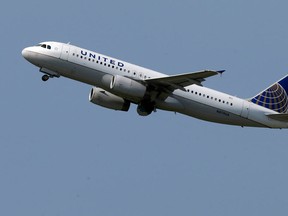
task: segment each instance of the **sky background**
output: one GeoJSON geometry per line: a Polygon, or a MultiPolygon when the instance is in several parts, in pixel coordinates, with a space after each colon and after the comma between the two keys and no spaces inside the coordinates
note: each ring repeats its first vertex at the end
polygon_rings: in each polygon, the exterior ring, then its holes
{"type": "Polygon", "coordinates": [[[52,79],[45,83],[41,81],[41,73],[21,56],[21,50],[25,47],[51,40],[66,42],[168,74],[175,74],[205,69],[226,70],[223,76],[209,78],[203,85],[241,97],[249,98],[287,74],[288,64],[287,0],[216,0],[196,0],[182,1],[166,0],[80,1],[38,0],[14,1],[3,1],[0,8],[1,43],[0,116],[0,215],[59,216],[99,215],[103,216],[190,215],[202,216],[287,215],[288,209],[288,130],[278,130],[235,127],[206,122],[189,117],[159,110],[148,117],[139,117],[133,104],[128,113],[109,110],[89,103],[88,96],[91,86],[64,78],[52,79]]]}

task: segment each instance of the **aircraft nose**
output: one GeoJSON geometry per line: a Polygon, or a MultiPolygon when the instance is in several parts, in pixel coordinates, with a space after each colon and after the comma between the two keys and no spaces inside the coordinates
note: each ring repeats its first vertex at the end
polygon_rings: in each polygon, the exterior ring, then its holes
{"type": "Polygon", "coordinates": [[[30,58],[29,57],[29,53],[28,48],[24,48],[22,51],[22,56],[26,59],[30,58]]]}

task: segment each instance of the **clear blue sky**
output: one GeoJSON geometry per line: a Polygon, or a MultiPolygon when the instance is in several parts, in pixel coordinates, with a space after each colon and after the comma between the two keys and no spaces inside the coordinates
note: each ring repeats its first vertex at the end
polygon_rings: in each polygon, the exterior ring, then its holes
{"type": "Polygon", "coordinates": [[[67,42],[165,73],[172,74],[208,69],[227,69],[223,77],[211,77],[204,85],[244,98],[251,97],[286,74],[288,70],[288,55],[287,0],[247,0],[240,1],[222,0],[200,0],[174,1],[170,0],[122,1],[44,1],[4,1],[0,7],[1,45],[1,68],[0,91],[1,102],[0,123],[0,215],[59,216],[99,215],[103,216],[190,215],[204,216],[287,215],[288,209],[288,141],[288,131],[234,127],[205,122],[178,114],[160,111],[144,118],[137,115],[135,105],[126,113],[108,110],[89,103],[88,96],[91,86],[63,78],[50,80],[46,83],[41,82],[41,75],[36,68],[22,58],[21,50],[25,47],[49,40],[67,42]]]}

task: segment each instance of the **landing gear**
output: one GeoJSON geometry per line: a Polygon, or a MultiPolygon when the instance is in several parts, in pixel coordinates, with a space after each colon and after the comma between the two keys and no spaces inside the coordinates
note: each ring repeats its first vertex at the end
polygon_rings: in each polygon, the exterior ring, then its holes
{"type": "Polygon", "coordinates": [[[45,74],[45,75],[42,76],[42,81],[47,82],[45,81],[49,80],[50,77],[49,76],[45,74]]]}
{"type": "Polygon", "coordinates": [[[42,76],[42,81],[47,82],[45,81],[49,80],[49,78],[53,78],[55,77],[59,78],[60,76],[57,72],[44,68],[40,68],[39,71],[45,74],[42,76]]]}
{"type": "Polygon", "coordinates": [[[155,103],[149,102],[142,102],[138,105],[137,109],[137,113],[141,116],[147,116],[151,114],[154,109],[155,111],[155,103]]]}

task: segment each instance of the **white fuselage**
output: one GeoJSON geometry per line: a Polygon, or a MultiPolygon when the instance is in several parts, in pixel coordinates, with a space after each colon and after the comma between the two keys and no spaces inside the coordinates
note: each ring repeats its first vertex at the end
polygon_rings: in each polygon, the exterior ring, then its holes
{"type": "MultiPolygon", "coordinates": [[[[126,62],[104,55],[78,47],[72,45],[55,42],[49,42],[51,48],[49,49],[38,46],[25,48],[22,52],[23,56],[30,62],[39,67],[41,71],[50,75],[62,76],[95,86],[103,89],[121,97],[125,98],[125,95],[120,95],[115,92],[111,91],[110,86],[111,76],[119,75],[130,78],[134,80],[144,80],[154,78],[167,77],[167,75],[126,62]]],[[[178,89],[174,91],[164,98],[159,97],[155,99],[155,108],[177,112],[197,118],[214,122],[234,125],[276,128],[288,128],[288,123],[271,119],[265,115],[266,113],[276,114],[276,112],[266,108],[257,105],[246,100],[194,84],[184,88],[186,91],[178,89]]],[[[126,98],[135,103],[139,103],[140,98],[126,98]]]]}

